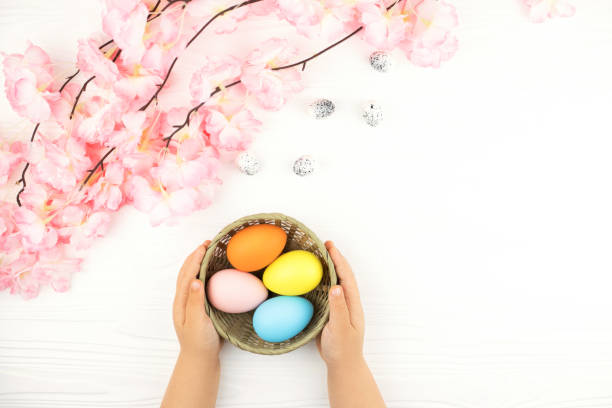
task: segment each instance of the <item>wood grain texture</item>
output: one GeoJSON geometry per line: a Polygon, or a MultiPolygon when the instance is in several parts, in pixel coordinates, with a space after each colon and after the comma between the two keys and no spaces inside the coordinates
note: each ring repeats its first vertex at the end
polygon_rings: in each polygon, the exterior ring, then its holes
{"type": "MultiPolygon", "coordinates": [[[[278,113],[263,115],[264,127],[252,149],[263,161],[263,171],[255,177],[242,176],[228,163],[222,170],[224,185],[212,207],[179,221],[177,225],[152,228],[145,216],[128,207],[115,216],[108,236],[96,243],[68,294],[44,293],[28,302],[0,293],[0,408],[158,407],[178,351],[170,314],[176,273],[187,253],[235,219],[255,212],[280,211],[301,220],[323,239],[333,239],[351,261],[361,287],[367,320],[366,357],[391,408],[612,408],[612,269],[611,110],[612,92],[612,9],[608,0],[576,1],[576,17],[535,25],[524,20],[515,1],[456,0],[461,20],[459,53],[439,71],[413,67],[398,55],[394,70],[388,74],[374,73],[366,62],[370,50],[356,38],[308,65],[305,76],[306,89],[278,113]],[[385,119],[380,128],[370,129],[359,118],[360,105],[371,98],[383,104],[385,119]],[[307,116],[305,106],[319,96],[334,100],[338,110],[327,120],[313,121],[307,116]],[[316,157],[321,167],[310,177],[298,178],[289,170],[293,160],[304,153],[316,157]]],[[[326,408],[325,369],[312,343],[294,352],[279,356],[258,356],[227,346],[223,349],[219,408],[326,408]]],[[[19,53],[28,39],[48,49],[60,75],[72,73],[77,39],[100,29],[98,2],[4,0],[0,9],[0,50],[19,53]]],[[[175,68],[176,76],[159,102],[171,104],[187,100],[186,85],[202,54],[230,49],[241,56],[266,36],[287,33],[287,25],[251,21],[223,44],[204,34],[175,68]]],[[[0,98],[0,136],[27,138],[32,127],[12,113],[5,98],[0,98]]],[[[322,46],[291,35],[306,56],[322,46]]]]}

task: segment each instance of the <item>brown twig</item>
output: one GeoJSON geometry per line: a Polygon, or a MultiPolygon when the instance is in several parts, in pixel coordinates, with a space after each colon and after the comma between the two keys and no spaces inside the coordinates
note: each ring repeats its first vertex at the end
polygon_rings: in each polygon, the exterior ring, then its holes
{"type": "Polygon", "coordinates": [[[104,171],[104,161],[116,148],[117,147],[112,147],[103,155],[92,169],[88,170],[89,174],[88,175],[82,183],[79,189],[80,190],[88,183],[91,178],[98,168],[99,168],[104,171]]]}
{"type": "Polygon", "coordinates": [[[158,88],[154,94],[148,101],[145,105],[144,105],[138,110],[142,111],[146,110],[149,105],[155,100],[157,100],[157,98],[162,89],[166,83],[174,66],[178,59],[178,57],[175,57],[169,68],[163,81],[161,84],[157,85],[158,88]]]}
{"type": "MultiPolygon", "coordinates": [[[[169,2],[160,13],[154,14],[161,3],[161,0],[158,0],[151,10],[150,10],[147,18],[147,22],[156,18],[173,3],[182,1],[186,4],[192,0],[169,0],[169,2]]],[[[21,193],[25,190],[26,184],[25,175],[31,163],[26,162],[20,180],[16,183],[23,183],[22,187],[16,196],[16,202],[20,207],[22,204],[20,198],[21,193]]],[[[79,99],[84,91],[88,83],[96,77],[90,77],[83,85],[76,99],[71,111],[70,118],[71,120],[74,113],[79,99]]],[[[75,73],[69,76],[59,89],[60,93],[80,72],[79,68],[75,73]]],[[[97,47],[101,50],[115,41],[111,39],[97,47]]],[[[37,123],[33,131],[30,141],[31,143],[33,140],[41,123],[37,123]]],[[[121,49],[114,55],[113,62],[117,60],[121,53],[121,49]]],[[[104,160],[115,148],[113,147],[104,155],[102,160],[104,160]]],[[[84,185],[91,177],[92,172],[83,184],[84,185]]],[[[103,163],[99,165],[103,167],[103,163]]]]}
{"type": "Polygon", "coordinates": [[[76,97],[75,101],[72,108],[69,118],[72,119],[73,116],[76,109],[76,107],[81,96],[86,89],[87,85],[94,79],[95,79],[95,76],[91,76],[87,81],[85,81],[76,97]]]}
{"type": "MultiPolygon", "coordinates": [[[[294,63],[278,67],[272,68],[275,71],[287,69],[302,65],[302,71],[306,68],[306,63],[314,59],[342,43],[355,35],[365,27],[361,26],[334,43],[309,57],[294,63]]],[[[190,116],[204,105],[206,101],[200,103],[189,111],[185,120],[182,124],[174,126],[175,130],[168,136],[162,139],[166,141],[166,147],[168,147],[173,137],[183,128],[189,125],[189,120],[190,116]]],[[[230,88],[242,82],[237,80],[223,87],[223,89],[230,88]]],[[[222,90],[218,86],[209,96],[208,100],[222,90]]],[[[387,11],[400,1],[397,0],[387,7],[387,11]]],[[[251,3],[256,2],[261,0],[251,0],[251,3]]]]}
{"type": "MultiPolygon", "coordinates": [[[[218,12],[205,23],[200,29],[186,44],[185,48],[189,47],[208,26],[219,17],[230,11],[244,6],[262,1],[263,0],[248,0],[241,3],[236,4],[218,12]]],[[[158,89],[155,93],[139,110],[143,111],[155,100],[158,98],[159,94],[167,82],[169,77],[176,62],[179,57],[176,57],[169,68],[168,72],[166,74],[162,83],[158,85],[158,89]]],[[[192,0],[171,0],[162,10],[162,12],[166,10],[170,5],[176,2],[183,1],[187,3],[192,0]]],[[[183,7],[186,5],[184,3],[183,7]]]]}
{"type": "MultiPolygon", "coordinates": [[[[22,172],[20,180],[19,179],[17,183],[23,183],[22,187],[16,196],[16,199],[18,206],[21,206],[20,196],[26,188],[26,184],[25,175],[29,166],[29,162],[27,162],[22,172]]],[[[40,123],[37,123],[34,129],[29,142],[33,142],[35,136],[40,125],[40,123]]]]}
{"type": "MultiPolygon", "coordinates": [[[[184,122],[178,125],[174,125],[174,131],[168,136],[163,138],[166,144],[167,149],[173,137],[182,129],[190,124],[190,119],[191,115],[198,111],[207,101],[222,90],[238,85],[241,81],[237,80],[222,87],[217,87],[211,93],[206,101],[203,101],[188,111],[184,122]]],[[[302,72],[306,67],[306,63],[321,55],[352,37],[362,30],[365,27],[361,26],[336,42],[309,57],[294,63],[279,67],[272,68],[272,70],[280,70],[287,69],[302,65],[302,72]]],[[[187,46],[193,42],[213,20],[226,12],[245,5],[255,3],[263,0],[250,0],[233,6],[218,13],[209,20],[201,30],[188,42],[187,46]]],[[[93,169],[89,170],[90,173],[83,183],[81,188],[88,182],[98,167],[103,167],[103,162],[106,157],[116,149],[113,147],[103,156],[93,169]]],[[[169,69],[168,74],[154,96],[141,110],[145,109],[157,95],[167,80],[176,60],[176,58],[169,69]]],[[[400,0],[396,0],[387,7],[387,11],[397,4],[400,0]]]]}
{"type": "Polygon", "coordinates": [[[63,84],[59,89],[60,94],[63,90],[68,84],[71,80],[79,74],[80,70],[78,68],[77,70],[73,75],[69,76],[63,84]]]}

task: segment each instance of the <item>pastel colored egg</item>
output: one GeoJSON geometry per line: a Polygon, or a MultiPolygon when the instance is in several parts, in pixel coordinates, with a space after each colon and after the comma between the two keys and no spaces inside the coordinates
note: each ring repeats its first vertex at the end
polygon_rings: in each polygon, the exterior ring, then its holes
{"type": "Polygon", "coordinates": [[[252,272],[262,269],[270,264],[280,255],[284,248],[287,240],[287,235],[283,229],[275,225],[262,224],[247,227],[235,234],[228,243],[227,248],[227,256],[229,261],[233,267],[239,270],[247,272],[252,272]]]}
{"type": "Polygon", "coordinates": [[[270,342],[281,342],[290,339],[302,331],[308,324],[312,318],[314,309],[310,301],[302,297],[292,296],[278,296],[267,300],[260,305],[255,311],[253,318],[253,327],[257,335],[264,340],[270,342]]]}
{"type": "Polygon", "coordinates": [[[228,313],[243,313],[254,309],[264,301],[268,295],[268,291],[260,280],[252,274],[232,269],[226,269],[214,273],[209,279],[207,283],[207,299],[218,310],[228,313]]]}
{"type": "Polygon", "coordinates": [[[292,296],[300,295],[308,292],[312,290],[318,285],[322,278],[323,270],[321,262],[313,253],[302,250],[295,250],[286,253],[277,258],[274,262],[267,267],[263,275],[263,283],[271,291],[281,295],[292,296]]]}

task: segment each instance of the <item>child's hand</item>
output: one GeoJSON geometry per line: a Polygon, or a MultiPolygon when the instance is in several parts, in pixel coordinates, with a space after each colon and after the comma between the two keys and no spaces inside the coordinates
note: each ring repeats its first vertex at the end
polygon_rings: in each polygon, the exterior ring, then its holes
{"type": "Polygon", "coordinates": [[[316,342],[321,355],[328,367],[348,367],[355,364],[360,364],[363,360],[364,316],[357,284],[351,268],[347,261],[330,240],[325,243],[334,264],[339,281],[339,285],[333,286],[329,291],[330,318],[316,342]]]}
{"type": "Polygon", "coordinates": [[[162,408],[191,408],[214,407],[218,390],[220,374],[219,352],[221,347],[221,341],[210,319],[206,314],[204,308],[204,290],[202,282],[196,278],[202,260],[210,241],[206,241],[191,254],[186,259],[179,273],[175,299],[173,307],[173,319],[175,328],[180,345],[180,351],[176,364],[161,405],[162,408]]]}
{"type": "Polygon", "coordinates": [[[209,317],[204,310],[204,294],[203,282],[196,278],[200,269],[200,265],[210,241],[207,241],[187,257],[179,273],[173,309],[173,317],[174,325],[181,348],[181,353],[192,358],[209,358],[217,361],[221,345],[221,341],[209,317]]]}

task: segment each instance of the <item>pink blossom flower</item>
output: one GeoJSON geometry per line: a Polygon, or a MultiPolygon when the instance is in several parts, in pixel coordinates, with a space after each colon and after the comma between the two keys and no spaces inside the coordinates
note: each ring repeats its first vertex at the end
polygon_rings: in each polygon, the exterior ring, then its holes
{"type": "Polygon", "coordinates": [[[41,285],[46,284],[49,280],[48,275],[37,273],[32,271],[37,259],[36,253],[30,253],[20,250],[15,253],[12,260],[8,262],[4,257],[0,263],[0,290],[4,290],[9,289],[11,294],[19,294],[25,299],[31,299],[38,295],[41,285]]]}
{"type": "Polygon", "coordinates": [[[79,104],[77,111],[80,114],[76,116],[73,132],[73,135],[84,142],[101,144],[106,143],[120,118],[121,113],[123,109],[122,101],[111,93],[108,98],[97,95],[90,95],[84,103],[79,104]]]}
{"type": "Polygon", "coordinates": [[[26,250],[34,250],[50,248],[56,244],[58,236],[57,231],[48,224],[48,219],[43,217],[48,214],[43,213],[39,214],[23,206],[17,208],[14,213],[14,220],[18,230],[21,235],[21,243],[26,250]]]}
{"type": "Polygon", "coordinates": [[[157,86],[164,82],[162,78],[156,74],[137,69],[134,73],[125,75],[118,80],[114,86],[114,90],[117,96],[124,99],[129,105],[130,109],[137,110],[148,101],[154,94],[157,89],[157,86]]]}
{"type": "Polygon", "coordinates": [[[129,186],[128,190],[134,206],[141,211],[149,213],[151,224],[155,226],[167,221],[171,221],[174,216],[189,214],[198,208],[198,191],[193,188],[185,188],[174,191],[168,191],[158,179],[151,183],[141,176],[132,176],[129,180],[129,186]]]}
{"type": "Polygon", "coordinates": [[[103,31],[113,39],[117,47],[122,50],[121,58],[127,64],[136,64],[142,57],[145,50],[143,39],[148,13],[146,5],[138,0],[105,0],[105,11],[103,14],[103,31]]]}
{"type": "MultiPolygon", "coordinates": [[[[160,162],[158,166],[151,170],[151,174],[153,178],[159,180],[166,190],[175,191],[185,188],[193,188],[198,186],[205,180],[211,180],[216,178],[217,170],[219,166],[218,154],[215,149],[206,146],[203,151],[196,152],[192,151],[187,151],[184,156],[179,153],[186,149],[179,148],[176,154],[167,154],[160,162]]],[[[189,148],[193,148],[193,143],[189,148]]]]}
{"type": "Polygon", "coordinates": [[[47,184],[51,187],[60,191],[65,192],[69,191],[75,188],[82,179],[85,173],[91,167],[91,162],[82,143],[73,138],[69,138],[65,140],[65,145],[61,147],[53,143],[40,139],[35,139],[30,148],[27,159],[30,164],[29,174],[31,178],[47,184]]]}
{"type": "Polygon", "coordinates": [[[93,39],[89,40],[80,40],[77,55],[77,66],[80,71],[88,74],[95,75],[95,81],[100,86],[113,83],[118,79],[119,73],[118,69],[114,62],[104,56],[93,39]]]}
{"type": "Polygon", "coordinates": [[[58,292],[66,292],[70,287],[72,274],[78,272],[81,267],[82,259],[67,254],[67,248],[64,244],[53,248],[40,252],[38,256],[38,260],[32,268],[31,276],[45,276],[44,283],[48,280],[52,288],[58,292]]]}
{"type": "Polygon", "coordinates": [[[215,56],[213,57],[204,57],[202,67],[193,74],[190,84],[190,91],[195,104],[196,103],[207,100],[215,88],[221,88],[225,85],[234,81],[240,75],[241,71],[240,61],[233,57],[229,56],[220,57],[215,56]]]}
{"type": "Polygon", "coordinates": [[[7,183],[12,173],[17,166],[22,163],[27,148],[24,142],[14,142],[10,144],[6,143],[0,145],[0,184],[3,185],[7,183]]]}
{"type": "Polygon", "coordinates": [[[52,223],[56,228],[58,235],[62,242],[69,243],[71,247],[77,250],[82,250],[88,248],[95,239],[105,235],[110,221],[110,216],[107,212],[101,211],[90,213],[88,208],[75,205],[70,205],[56,212],[53,218],[52,223]]]}
{"type": "Polygon", "coordinates": [[[444,1],[432,0],[406,0],[401,11],[409,23],[408,32],[406,38],[399,46],[415,65],[438,67],[442,61],[450,59],[456,51],[458,42],[452,31],[458,24],[458,20],[455,8],[450,4],[444,1]]]}
{"type": "Polygon", "coordinates": [[[264,109],[278,110],[285,104],[289,95],[302,90],[301,73],[297,68],[274,70],[284,64],[289,58],[295,54],[295,50],[289,46],[287,40],[277,39],[270,39],[261,44],[260,48],[256,49],[248,56],[240,78],[248,92],[254,94],[258,101],[264,109]]]}
{"type": "Polygon", "coordinates": [[[114,211],[119,209],[124,199],[123,193],[121,188],[124,180],[124,169],[120,161],[112,161],[105,164],[103,174],[86,192],[88,199],[92,201],[93,210],[106,209],[114,211]]]}
{"type": "Polygon", "coordinates": [[[210,141],[212,145],[219,149],[229,151],[242,151],[248,148],[253,138],[254,133],[258,132],[261,122],[256,119],[250,110],[245,108],[233,115],[229,116],[212,107],[207,110],[206,123],[206,130],[210,135],[210,141]]]}
{"type": "Polygon", "coordinates": [[[371,2],[362,2],[357,5],[360,15],[360,20],[364,27],[363,34],[363,39],[376,48],[382,50],[389,50],[394,48],[405,38],[407,26],[405,22],[405,16],[398,10],[397,6],[387,10],[383,2],[379,2],[375,3],[371,2]]]}
{"type": "Polygon", "coordinates": [[[276,4],[278,5],[278,13],[281,18],[286,20],[290,23],[295,26],[299,33],[311,37],[315,31],[315,26],[321,22],[325,11],[323,6],[320,1],[304,0],[276,0],[276,4]]]}
{"type": "Polygon", "coordinates": [[[572,17],[575,13],[575,7],[567,1],[561,0],[523,0],[527,11],[528,16],[532,22],[537,23],[544,22],[547,18],[560,17],[572,17]]]}
{"type": "Polygon", "coordinates": [[[30,44],[23,55],[18,54],[4,55],[3,65],[5,78],[5,91],[12,108],[20,115],[34,122],[40,122],[49,118],[51,113],[51,105],[59,99],[59,94],[54,89],[53,72],[51,62],[47,54],[39,47],[30,44]]]}
{"type": "MultiPolygon", "coordinates": [[[[204,21],[210,18],[217,13],[231,5],[231,4],[224,0],[191,0],[187,6],[186,10],[189,15],[201,21],[204,21]]],[[[238,23],[246,18],[248,14],[248,7],[235,8],[232,12],[226,13],[219,17],[215,21],[215,26],[211,27],[216,34],[230,33],[236,30],[238,23]]]]}

